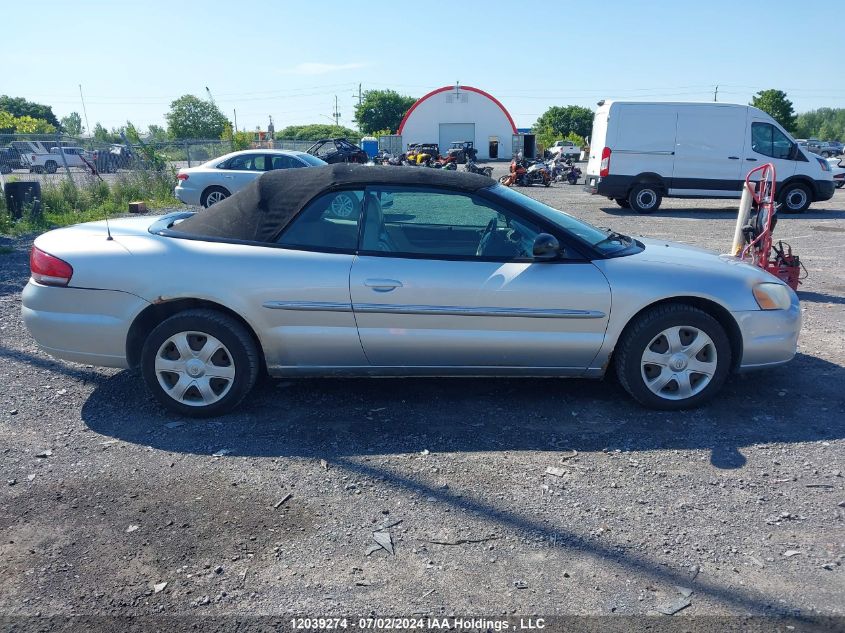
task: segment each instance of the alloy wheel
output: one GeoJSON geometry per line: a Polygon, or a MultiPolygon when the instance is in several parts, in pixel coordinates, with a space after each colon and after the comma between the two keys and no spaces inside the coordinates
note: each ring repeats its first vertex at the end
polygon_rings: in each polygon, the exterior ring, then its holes
{"type": "Polygon", "coordinates": [[[227,195],[221,191],[211,191],[206,197],[206,206],[209,207],[227,198],[227,195]]]}

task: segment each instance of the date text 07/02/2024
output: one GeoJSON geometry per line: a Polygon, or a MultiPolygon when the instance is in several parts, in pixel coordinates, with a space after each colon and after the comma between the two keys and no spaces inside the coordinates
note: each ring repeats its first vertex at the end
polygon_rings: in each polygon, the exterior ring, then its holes
{"type": "Polygon", "coordinates": [[[291,629],[296,630],[368,629],[405,631],[416,630],[463,630],[468,631],[541,630],[545,628],[545,619],[539,618],[489,619],[478,617],[473,618],[451,617],[440,618],[424,617],[408,617],[391,618],[369,617],[355,618],[335,617],[295,617],[290,620],[291,629]]]}

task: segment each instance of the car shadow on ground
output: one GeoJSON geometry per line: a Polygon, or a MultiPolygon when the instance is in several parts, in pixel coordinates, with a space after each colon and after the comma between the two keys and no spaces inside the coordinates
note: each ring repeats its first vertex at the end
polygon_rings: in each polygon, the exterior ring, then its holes
{"type": "Polygon", "coordinates": [[[82,419],[95,433],[171,452],[207,454],[225,446],[234,455],[266,457],[290,456],[331,459],[354,456],[413,453],[423,450],[446,452],[576,450],[581,451],[687,449],[709,449],[711,465],[723,469],[741,468],[746,461],[741,452],[743,446],[775,442],[807,442],[845,437],[845,426],[841,422],[845,401],[838,385],[845,384],[845,368],[814,357],[800,354],[789,366],[731,377],[721,396],[705,407],[693,411],[659,412],[642,408],[632,401],[613,378],[600,382],[575,379],[306,379],[262,382],[236,412],[210,421],[169,416],[147,395],[136,372],[125,371],[102,380],[82,407],[82,419]],[[808,419],[806,412],[811,405],[817,412],[808,419]]]}
{"type": "MultiPolygon", "coordinates": [[[[723,396],[702,410],[667,414],[644,410],[633,404],[615,382],[543,379],[314,379],[262,383],[239,412],[207,422],[168,417],[142,392],[136,372],[125,371],[102,380],[82,408],[82,419],[94,432],[135,444],[176,453],[211,454],[225,447],[229,457],[294,457],[326,460],[326,467],[339,469],[355,479],[371,478],[395,490],[435,500],[500,528],[523,534],[541,534],[552,547],[583,552],[618,567],[627,574],[640,573],[669,585],[689,584],[688,570],[671,568],[635,551],[608,545],[568,527],[565,520],[550,522],[476,494],[428,484],[397,463],[377,464],[369,455],[475,451],[645,451],[657,449],[710,449],[712,464],[718,468],[740,468],[746,461],[739,449],[755,443],[828,441],[845,436],[841,418],[845,405],[839,387],[845,378],[845,368],[802,354],[790,366],[731,380],[723,396]],[[814,416],[805,415],[809,400],[821,409],[814,416]]],[[[746,613],[791,616],[806,622],[799,607],[759,589],[730,587],[699,577],[695,591],[746,613]]]]}
{"type": "MultiPolygon", "coordinates": [[[[663,217],[716,220],[723,219],[736,220],[738,209],[738,203],[734,206],[727,206],[723,209],[697,209],[693,208],[673,209],[662,208],[653,213],[640,216],[646,218],[659,218],[663,217]]],[[[806,219],[831,220],[845,218],[845,210],[816,210],[812,209],[800,214],[778,213],[778,221],[788,221],[792,219],[806,219]]],[[[627,216],[638,217],[636,213],[629,209],[624,209],[616,206],[600,208],[603,213],[614,216],[627,216]]]]}
{"type": "Polygon", "coordinates": [[[845,304],[845,297],[831,294],[799,290],[797,293],[801,302],[808,302],[828,304],[845,304]]]}

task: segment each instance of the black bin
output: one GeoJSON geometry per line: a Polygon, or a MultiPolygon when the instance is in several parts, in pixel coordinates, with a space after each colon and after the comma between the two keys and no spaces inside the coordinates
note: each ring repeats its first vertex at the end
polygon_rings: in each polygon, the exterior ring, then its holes
{"type": "Polygon", "coordinates": [[[12,219],[21,219],[26,208],[30,208],[32,215],[38,217],[41,213],[41,187],[40,182],[16,182],[6,183],[4,189],[6,206],[12,219]]]}

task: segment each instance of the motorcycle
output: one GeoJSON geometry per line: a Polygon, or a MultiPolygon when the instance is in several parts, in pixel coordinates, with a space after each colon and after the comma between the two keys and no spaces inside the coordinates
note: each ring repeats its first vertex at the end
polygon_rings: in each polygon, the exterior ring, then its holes
{"type": "Polygon", "coordinates": [[[551,183],[551,175],[545,164],[541,161],[537,161],[527,167],[526,174],[527,185],[537,184],[541,184],[546,187],[549,187],[551,183]]]}
{"type": "Polygon", "coordinates": [[[499,183],[509,187],[513,185],[524,186],[528,186],[526,165],[523,159],[515,157],[511,161],[508,175],[500,177],[499,183]]]}
{"type": "Polygon", "coordinates": [[[568,169],[565,174],[565,177],[569,185],[575,185],[578,181],[582,174],[582,170],[574,165],[570,164],[568,169]]]}
{"type": "Polygon", "coordinates": [[[468,159],[464,166],[464,170],[468,172],[473,173],[480,174],[488,177],[492,176],[493,168],[494,167],[490,166],[479,167],[475,161],[471,159],[468,159]]]}

